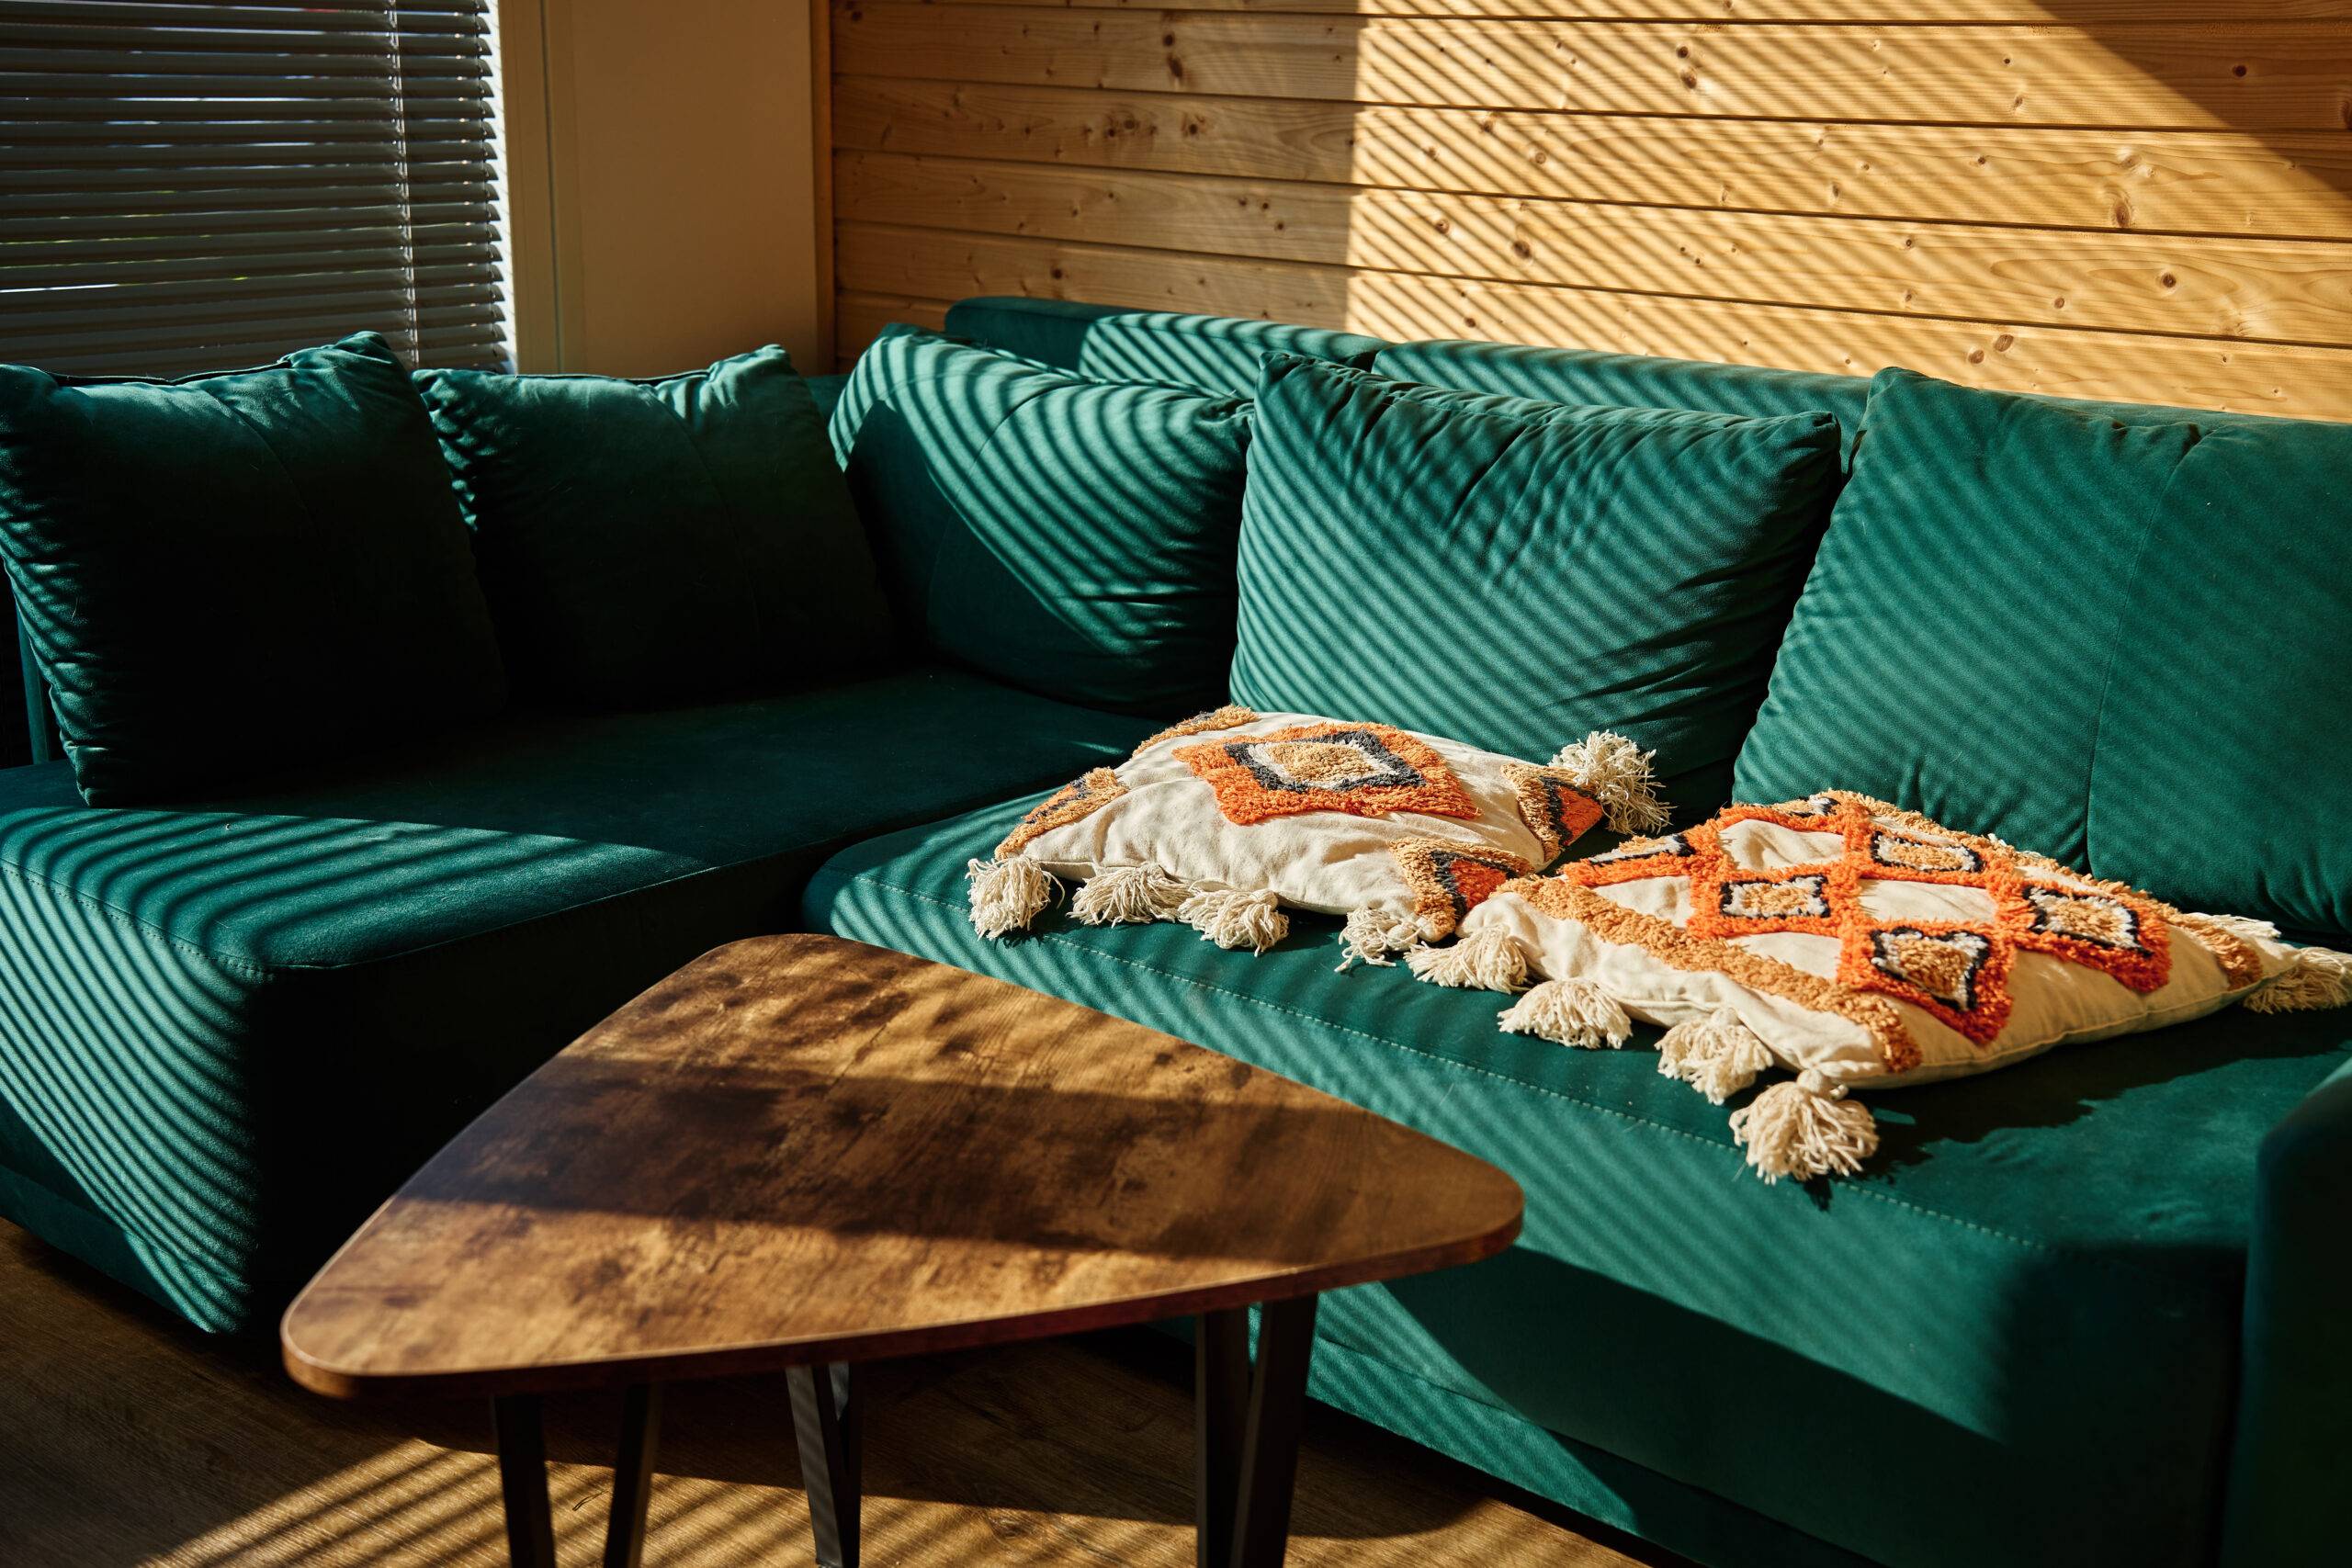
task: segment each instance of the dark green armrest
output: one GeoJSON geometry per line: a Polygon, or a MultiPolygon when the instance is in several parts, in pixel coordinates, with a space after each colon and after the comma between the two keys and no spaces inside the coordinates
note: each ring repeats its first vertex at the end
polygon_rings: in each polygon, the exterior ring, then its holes
{"type": "Polygon", "coordinates": [[[2352,1061],[2339,1067],[2269,1132],[2262,1143],[2245,1291],[2241,1387],[2222,1561],[2246,1568],[2341,1563],[2352,1531],[2352,1061]]]}

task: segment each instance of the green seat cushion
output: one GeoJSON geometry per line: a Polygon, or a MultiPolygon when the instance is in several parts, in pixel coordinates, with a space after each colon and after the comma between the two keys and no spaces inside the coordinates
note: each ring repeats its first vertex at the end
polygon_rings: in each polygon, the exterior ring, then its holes
{"type": "MultiPolygon", "coordinates": [[[[1402,967],[1332,973],[1336,922],[1296,916],[1291,938],[1261,956],[1219,951],[1180,924],[1089,929],[1057,912],[1012,943],[981,941],[968,924],[963,874],[1035,802],[1027,798],[850,846],[814,873],[804,898],[808,925],[1001,976],[1177,1034],[1349,1099],[1497,1162],[1526,1190],[1525,1232],[1508,1254],[1474,1267],[1328,1296],[1317,1332],[1329,1347],[1735,1503],[1871,1560],[1972,1568],[1989,1562],[2160,1565],[2206,1562],[2218,1527],[2257,1141],[2348,1055],[2342,1017],[2232,1013],[2121,1043],[2075,1048],[2011,1072],[1876,1097],[1883,1148],[1867,1175],[1823,1190],[1756,1182],[1731,1140],[1724,1110],[1658,1074],[1649,1032],[1624,1051],[1580,1052],[1496,1030],[1500,998],[1416,983],[1402,967]]],[[[1474,1462],[1492,1462],[1475,1424],[1395,1415],[1389,1423],[1474,1462]]]]}
{"type": "Polygon", "coordinates": [[[806,872],[842,842],[1117,760],[1139,739],[1146,721],[1058,705],[956,671],[932,669],[752,701],[643,714],[526,716],[379,761],[362,777],[310,781],[179,809],[90,810],[78,802],[62,764],[0,772],[0,1213],[122,1275],[209,1327],[258,1323],[383,1196],[494,1096],[606,1012],[688,958],[722,942],[789,926],[806,872]]]}
{"type": "Polygon", "coordinates": [[[1854,469],[1792,618],[1761,715],[1738,760],[1742,798],[1782,799],[1829,784],[1872,793],[1973,830],[1989,831],[2191,908],[2260,916],[2303,931],[2352,932],[2352,564],[2341,539],[2352,426],[2156,409],[2109,412],[1966,389],[1893,369],[1877,377],[1854,469]]]}
{"type": "Polygon", "coordinates": [[[1061,300],[977,296],[951,306],[944,323],[948,333],[1092,378],[1160,382],[1245,396],[1253,391],[1262,357],[1270,351],[1288,352],[1366,367],[1385,346],[1380,340],[1348,332],[1251,319],[1138,310],[1061,300]]]}
{"type": "Polygon", "coordinates": [[[1869,387],[1865,378],[1641,355],[1456,340],[1432,340],[1384,347],[1373,366],[1384,374],[1428,384],[1566,403],[1694,410],[1758,417],[1825,411],[1838,419],[1847,454],[1861,423],[1869,387]]]}
{"type": "Polygon", "coordinates": [[[929,648],[999,679],[1063,701],[1159,716],[1174,716],[1220,702],[1234,634],[1234,562],[1250,429],[1247,400],[1159,385],[1096,381],[915,329],[893,329],[865,352],[832,420],[832,435],[901,621],[929,648]]]}
{"type": "Polygon", "coordinates": [[[472,536],[485,592],[518,692],[538,699],[608,708],[786,689],[841,671],[870,667],[890,644],[890,629],[869,551],[814,398],[783,350],[771,345],[687,374],[648,379],[435,369],[417,376],[472,536]]]}
{"type": "Polygon", "coordinates": [[[21,367],[0,367],[0,546],[81,791],[94,806],[150,802],[368,746],[394,745],[495,710],[505,699],[504,675],[466,536],[427,417],[405,370],[379,336],[364,333],[259,369],[168,381],[58,377],[21,367]]]}
{"type": "Polygon", "coordinates": [[[1705,814],[1727,796],[1731,761],[1763,694],[1765,676],[1838,481],[1838,424],[1825,412],[1758,420],[1691,412],[1584,408],[1434,389],[1295,356],[1271,356],[1258,399],[1239,559],[1240,610],[1231,695],[1255,707],[1379,719],[1537,761],[1597,728],[1618,730],[1658,752],[1657,767],[1685,820],[1705,814]]]}

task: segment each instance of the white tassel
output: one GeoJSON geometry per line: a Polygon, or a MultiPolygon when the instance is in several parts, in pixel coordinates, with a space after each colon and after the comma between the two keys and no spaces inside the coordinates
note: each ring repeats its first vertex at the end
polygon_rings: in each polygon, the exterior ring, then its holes
{"type": "Polygon", "coordinates": [[[1690,1084],[1714,1104],[1721,1105],[1733,1094],[1750,1086],[1760,1072],[1772,1066],[1775,1060],[1762,1041],[1731,1010],[1722,1008],[1706,1020],[1694,1020],[1671,1027],[1659,1040],[1658,1073],[1690,1084]]]}
{"type": "Polygon", "coordinates": [[[1356,909],[1347,916],[1340,937],[1343,956],[1335,972],[1344,973],[1358,961],[1377,966],[1393,966],[1395,953],[1407,953],[1426,944],[1427,939],[1416,916],[1384,911],[1367,907],[1356,909]]]}
{"type": "Polygon", "coordinates": [[[1630,1037],[1632,1023],[1622,1006],[1596,983],[1585,978],[1548,979],[1532,989],[1498,1016],[1503,1032],[1534,1035],[1581,1048],[1623,1047],[1630,1037]]]}
{"type": "Polygon", "coordinates": [[[1284,938],[1288,931],[1289,920],[1275,894],[1266,889],[1250,892],[1198,890],[1188,895],[1178,908],[1178,917],[1224,949],[1248,948],[1261,953],[1284,938]]]}
{"type": "Polygon", "coordinates": [[[2323,1010],[2352,1005],[2352,955],[2318,947],[2292,948],[2287,967],[2247,997],[2243,1005],[2249,1010],[2264,1013],[2323,1010]]]}
{"type": "Polygon", "coordinates": [[[973,859],[967,863],[971,923],[984,938],[997,939],[1027,927],[1059,893],[1059,883],[1036,862],[1016,855],[990,862],[973,859]]]}
{"type": "Polygon", "coordinates": [[[2276,942],[2279,935],[2278,928],[2269,921],[2240,915],[2199,913],[2195,918],[2198,921],[2211,925],[2244,939],[2276,942]]]}
{"type": "Polygon", "coordinates": [[[1640,750],[1630,739],[1612,732],[1596,729],[1580,741],[1563,748],[1554,758],[1551,765],[1570,773],[1575,787],[1603,807],[1609,828],[1623,834],[1649,834],[1668,825],[1671,809],[1658,798],[1652,767],[1655,752],[1640,750]]]}
{"type": "Polygon", "coordinates": [[[1515,937],[1508,931],[1497,925],[1472,931],[1448,946],[1419,949],[1406,953],[1405,961],[1418,979],[1441,986],[1515,993],[1530,985],[1525,953],[1515,937]]]}
{"type": "Polygon", "coordinates": [[[1187,885],[1155,863],[1102,869],[1079,887],[1070,905],[1071,916],[1088,925],[1141,923],[1173,919],[1191,890],[1187,885]]]}
{"type": "Polygon", "coordinates": [[[1866,1106],[1845,1098],[1845,1089],[1808,1072],[1795,1080],[1774,1084],[1728,1119],[1736,1143],[1747,1148],[1747,1161],[1769,1185],[1785,1177],[1803,1181],[1832,1174],[1854,1175],[1879,1146],[1875,1122],[1866,1106]]]}

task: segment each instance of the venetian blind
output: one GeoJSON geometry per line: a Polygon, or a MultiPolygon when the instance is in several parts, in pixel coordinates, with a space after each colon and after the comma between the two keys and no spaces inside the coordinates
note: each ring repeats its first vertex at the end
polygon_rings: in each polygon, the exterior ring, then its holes
{"type": "Polygon", "coordinates": [[[0,359],[66,373],[175,374],[249,366],[361,328],[380,332],[413,364],[500,367],[509,359],[503,295],[491,0],[245,0],[232,5],[175,0],[0,0],[0,359]]]}

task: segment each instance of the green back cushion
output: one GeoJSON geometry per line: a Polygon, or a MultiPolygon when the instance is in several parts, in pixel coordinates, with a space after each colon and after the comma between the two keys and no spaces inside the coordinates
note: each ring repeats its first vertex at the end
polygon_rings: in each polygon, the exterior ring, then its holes
{"type": "Polygon", "coordinates": [[[1763,420],[1676,411],[1580,408],[1428,388],[1295,356],[1272,356],[1261,384],[1240,558],[1239,646],[1230,682],[1234,699],[1255,706],[1381,719],[1537,761],[1596,728],[1613,728],[1658,751],[1657,766],[1684,820],[1702,817],[1727,795],[1731,761],[1764,693],[1765,675],[1838,479],[1837,422],[1825,412],[1763,420]]]}
{"type": "Polygon", "coordinates": [[[2009,840],[2194,908],[2261,916],[2301,931],[2352,931],[2352,574],[2343,545],[2352,427],[2152,409],[2117,416],[2023,396],[1978,391],[1891,369],[1876,378],[1853,472],[1792,623],[1765,707],[1737,764],[1739,794],[1768,801],[1829,785],[1860,789],[2009,840]]]}
{"type": "Polygon", "coordinates": [[[462,370],[424,372],[418,378],[475,541],[485,592],[518,688],[537,696],[586,706],[626,707],[735,692],[773,692],[874,659],[889,645],[889,628],[871,557],[812,395],[783,350],[770,346],[686,374],[639,381],[582,375],[524,376],[462,370]]]}
{"type": "Polygon", "coordinates": [[[1383,348],[1373,366],[1385,375],[1440,386],[1577,404],[1686,409],[1758,417],[1825,411],[1838,417],[1847,453],[1860,424],[1869,383],[1860,378],[1620,354],[1456,340],[1434,340],[1383,348]]]}
{"type": "Polygon", "coordinates": [[[1097,379],[1159,381],[1213,391],[1248,395],[1253,391],[1261,360],[1269,351],[1291,352],[1364,367],[1385,347],[1381,340],[1348,332],[1251,319],[1135,310],[1070,301],[1008,297],[977,297],[952,305],[945,320],[947,333],[1097,379]]]}
{"type": "Polygon", "coordinates": [[[504,702],[505,680],[464,530],[428,420],[407,373],[380,337],[363,333],[248,371],[167,381],[60,378],[20,367],[0,367],[0,536],[29,644],[49,683],[63,742],[91,805],[130,804],[324,760],[486,714],[504,702]]]}
{"type": "Polygon", "coordinates": [[[865,352],[832,420],[832,435],[901,621],[930,647],[986,673],[1043,694],[1093,706],[1161,716],[1219,702],[1234,635],[1234,563],[1249,430],[1248,401],[1164,386],[1097,382],[913,329],[894,329],[865,352]]]}

